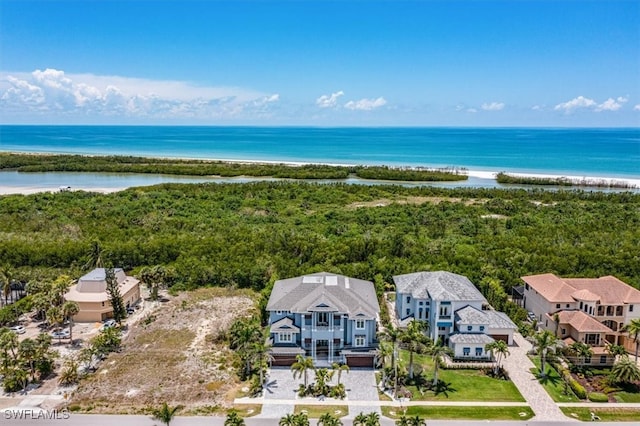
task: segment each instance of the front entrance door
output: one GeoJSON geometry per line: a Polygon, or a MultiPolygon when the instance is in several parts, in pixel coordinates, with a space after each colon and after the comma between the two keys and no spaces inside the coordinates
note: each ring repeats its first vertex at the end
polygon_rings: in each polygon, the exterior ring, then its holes
{"type": "Polygon", "coordinates": [[[319,359],[327,359],[329,354],[329,341],[327,340],[317,340],[316,343],[316,357],[319,359]]]}

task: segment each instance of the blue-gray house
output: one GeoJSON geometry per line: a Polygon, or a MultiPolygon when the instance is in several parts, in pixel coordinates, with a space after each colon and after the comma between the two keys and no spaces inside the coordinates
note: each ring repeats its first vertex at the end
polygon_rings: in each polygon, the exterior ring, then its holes
{"type": "Polygon", "coordinates": [[[342,362],[354,367],[372,367],[377,346],[376,332],[380,309],[372,282],[329,273],[323,272],[276,281],[266,308],[269,314],[271,353],[274,365],[291,365],[298,354],[312,357],[317,365],[326,365],[336,362],[342,362]]]}

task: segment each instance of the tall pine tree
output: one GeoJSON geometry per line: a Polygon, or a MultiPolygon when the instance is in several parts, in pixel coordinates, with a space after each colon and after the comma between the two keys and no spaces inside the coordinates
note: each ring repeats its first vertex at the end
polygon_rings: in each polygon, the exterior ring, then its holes
{"type": "Polygon", "coordinates": [[[126,312],[121,294],[118,287],[118,283],[116,278],[114,268],[105,268],[105,275],[107,287],[107,293],[108,293],[113,310],[113,316],[115,321],[119,324],[121,324],[121,321],[126,318],[126,312]]]}

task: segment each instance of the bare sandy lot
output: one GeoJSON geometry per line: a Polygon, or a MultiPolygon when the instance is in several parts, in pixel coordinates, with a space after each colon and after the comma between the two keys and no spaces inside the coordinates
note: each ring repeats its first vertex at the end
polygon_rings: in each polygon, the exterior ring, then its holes
{"type": "Polygon", "coordinates": [[[170,405],[184,405],[182,413],[203,414],[230,407],[239,385],[232,365],[233,357],[225,343],[216,343],[216,337],[225,332],[235,319],[252,311],[254,303],[247,293],[223,289],[201,289],[196,291],[184,293],[165,302],[160,302],[156,309],[151,309],[132,326],[120,352],[112,354],[101,363],[97,371],[82,381],[71,397],[69,403],[70,408],[95,413],[139,413],[166,402],[170,405]]]}

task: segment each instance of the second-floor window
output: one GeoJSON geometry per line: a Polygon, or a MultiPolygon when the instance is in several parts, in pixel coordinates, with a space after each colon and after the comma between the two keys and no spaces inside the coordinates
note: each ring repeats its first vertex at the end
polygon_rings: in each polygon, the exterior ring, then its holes
{"type": "Polygon", "coordinates": [[[440,309],[440,316],[448,316],[449,314],[449,307],[447,306],[441,306],[440,309]]]}
{"type": "Polygon", "coordinates": [[[364,329],[365,327],[365,320],[363,319],[357,319],[355,323],[356,325],[356,329],[364,329]]]}
{"type": "Polygon", "coordinates": [[[356,335],[355,338],[355,346],[365,346],[366,340],[364,335],[356,335]]]}
{"type": "Polygon", "coordinates": [[[329,324],[328,317],[328,313],[324,312],[319,312],[317,315],[317,326],[328,326],[329,324]]]}
{"type": "Polygon", "coordinates": [[[485,326],[480,326],[479,328],[481,332],[484,332],[485,328],[485,326]]]}
{"type": "Polygon", "coordinates": [[[463,356],[469,356],[470,354],[470,348],[468,347],[464,347],[463,350],[463,356]]]}
{"type": "Polygon", "coordinates": [[[292,342],[292,334],[290,333],[280,333],[279,336],[279,341],[282,342],[288,342],[288,343],[292,342]]]}
{"type": "Polygon", "coordinates": [[[472,331],[473,327],[471,326],[467,326],[467,331],[472,331]]]}
{"type": "Polygon", "coordinates": [[[482,356],[483,350],[483,348],[481,347],[476,347],[475,350],[475,355],[478,357],[482,356]]]}

